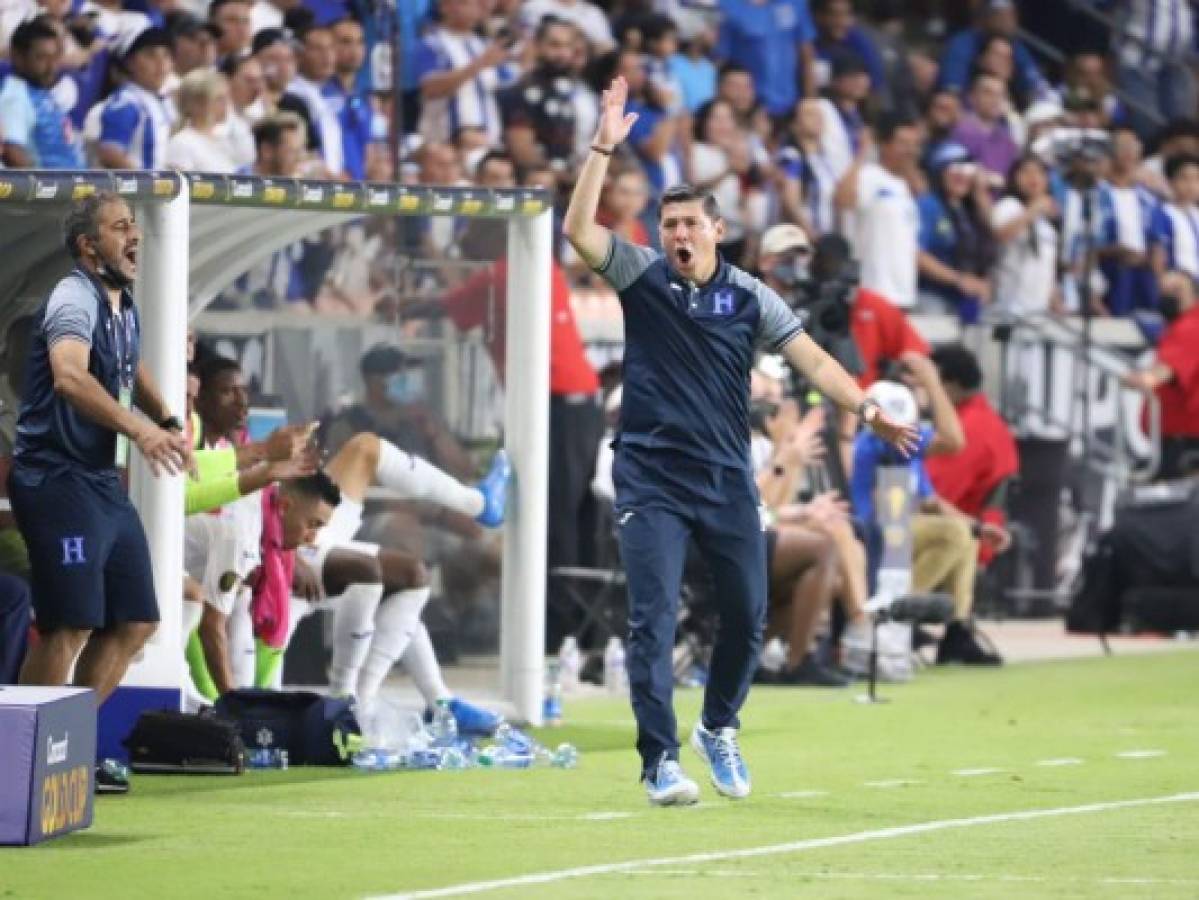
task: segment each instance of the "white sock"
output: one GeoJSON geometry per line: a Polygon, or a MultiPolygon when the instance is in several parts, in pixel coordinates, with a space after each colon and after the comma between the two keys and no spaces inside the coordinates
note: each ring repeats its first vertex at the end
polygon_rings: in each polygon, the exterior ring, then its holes
{"type": "Polygon", "coordinates": [[[256,649],[250,607],[253,592],[248,588],[242,588],[237,593],[232,611],[227,622],[228,649],[234,684],[238,688],[252,688],[254,684],[256,663],[256,649]]]}
{"type": "Polygon", "coordinates": [[[349,696],[356,690],[359,673],[369,651],[374,631],[374,616],[382,598],[383,584],[352,584],[334,601],[333,654],[330,669],[330,693],[334,696],[349,696]]]}
{"type": "Polygon", "coordinates": [[[426,626],[421,621],[417,627],[402,658],[402,662],[428,706],[434,706],[438,700],[449,699],[454,696],[444,682],[439,664],[426,626]]]}
{"type": "Polygon", "coordinates": [[[186,649],[192,633],[198,626],[202,618],[203,606],[202,602],[184,600],[182,607],[182,616],[181,631],[182,645],[186,649]]]}
{"type": "Polygon", "coordinates": [[[485,503],[482,493],[475,487],[466,485],[421,458],[407,453],[385,439],[380,439],[380,454],[376,477],[380,485],[390,488],[404,495],[405,499],[430,501],[473,518],[483,513],[485,503]]]}
{"type": "Polygon", "coordinates": [[[375,633],[358,682],[357,700],[365,708],[372,704],[393,665],[404,655],[415,631],[420,624],[421,613],[431,594],[428,586],[396,592],[383,599],[375,616],[375,633]]]}

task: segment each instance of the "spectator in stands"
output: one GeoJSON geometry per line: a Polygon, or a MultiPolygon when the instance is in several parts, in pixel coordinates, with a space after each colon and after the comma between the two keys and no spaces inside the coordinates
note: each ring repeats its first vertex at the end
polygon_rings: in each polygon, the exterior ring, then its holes
{"type": "Polygon", "coordinates": [[[298,6],[302,5],[300,0],[255,0],[251,8],[250,27],[251,35],[255,35],[266,28],[280,29],[285,28],[285,16],[298,6]]]}
{"type": "Polygon", "coordinates": [[[861,146],[865,127],[865,114],[871,91],[868,70],[862,58],[852,51],[836,50],[830,57],[830,78],[826,94],[830,102],[825,108],[836,115],[825,115],[822,139],[839,173],[843,173],[861,146]]]}
{"type": "MultiPolygon", "coordinates": [[[[704,28],[689,36],[682,42],[681,51],[670,57],[669,68],[671,75],[681,88],[683,104],[687,111],[693,113],[703,104],[715,96],[718,77],[718,70],[710,55],[715,41],[711,28],[704,28]]],[[[670,20],[677,24],[678,18],[670,20]]]]}
{"type": "Polygon", "coordinates": [[[879,150],[877,163],[868,160],[872,142],[863,139],[853,162],[838,184],[835,199],[838,209],[855,213],[855,250],[861,262],[861,285],[878,293],[900,308],[910,308],[916,304],[919,213],[909,184],[919,156],[919,132],[914,121],[892,117],[883,117],[878,127],[879,150]]]}
{"type": "Polygon", "coordinates": [[[1113,155],[1104,190],[1111,199],[1111,218],[1108,245],[1100,254],[1100,266],[1108,286],[1107,303],[1110,312],[1116,316],[1128,316],[1139,310],[1155,309],[1157,302],[1156,278],[1150,265],[1148,244],[1154,213],[1158,205],[1157,197],[1142,183],[1141,170],[1143,161],[1141,141],[1130,125],[1117,125],[1112,129],[1113,155]]]}
{"type": "Polygon", "coordinates": [[[1010,545],[1012,539],[1006,529],[1006,501],[1009,484],[1019,473],[1019,459],[1016,444],[1009,427],[991,405],[982,389],[982,373],[975,355],[961,344],[938,347],[931,355],[948,397],[953,404],[963,431],[965,443],[961,451],[928,457],[926,461],[928,473],[938,497],[975,522],[985,562],[993,555],[1004,552],[1010,545]]]}
{"type": "Polygon", "coordinates": [[[178,104],[183,120],[183,127],[169,139],[165,162],[167,166],[184,171],[208,172],[231,174],[237,171],[238,166],[222,126],[226,118],[229,103],[228,86],[224,76],[214,70],[198,69],[185,76],[180,85],[178,104]]]}
{"type": "Polygon", "coordinates": [[[962,115],[961,101],[957,93],[948,89],[938,89],[930,97],[925,107],[923,123],[925,131],[926,146],[933,149],[950,138],[962,115]]]}
{"type": "Polygon", "coordinates": [[[1199,155],[1178,155],[1166,159],[1165,172],[1173,199],[1160,205],[1152,221],[1151,228],[1153,246],[1152,257],[1153,268],[1160,276],[1168,271],[1180,271],[1199,279],[1199,155]]]}
{"type": "Polygon", "coordinates": [[[1105,316],[1108,312],[1104,300],[1105,283],[1096,262],[1098,253],[1107,247],[1111,238],[1109,200],[1101,180],[1110,156],[1110,146],[1085,141],[1070,143],[1060,163],[1061,181],[1057,195],[1061,208],[1059,272],[1063,308],[1069,312],[1079,312],[1086,303],[1092,315],[1105,316]]]}
{"type": "Polygon", "coordinates": [[[148,547],[140,519],[121,484],[117,467],[126,463],[132,441],[155,475],[176,475],[190,465],[190,449],[182,429],[140,358],[139,329],[131,289],[137,273],[140,232],[126,201],[103,190],[72,204],[64,223],[65,244],[77,268],[60,281],[41,310],[30,353],[8,491],[15,517],[30,551],[39,641],[30,650],[20,676],[24,684],[63,685],[75,668],[75,684],[95,689],[99,706],[117,686],[132,660],[155,630],[159,618],[148,547]],[[137,412],[120,403],[121,396],[133,398],[137,412]]]}
{"type": "Polygon", "coordinates": [[[817,27],[815,49],[818,59],[825,69],[824,77],[817,76],[818,87],[824,87],[830,79],[830,70],[837,56],[851,53],[861,60],[864,70],[869,74],[870,91],[879,92],[885,89],[884,67],[882,59],[874,42],[864,29],[856,23],[852,0],[814,0],[813,11],[817,27]]]}
{"type": "Polygon", "coordinates": [[[747,132],[753,131],[755,116],[761,108],[758,98],[754,78],[749,69],[737,63],[726,62],[719,71],[716,96],[730,104],[737,118],[738,127],[747,132]]]}
{"type": "Polygon", "coordinates": [[[1005,86],[999,78],[986,72],[979,72],[973,77],[968,98],[969,106],[960,118],[951,135],[951,139],[965,148],[990,177],[985,183],[988,188],[997,189],[1002,186],[1011,167],[1021,151],[1005,115],[1007,100],[1005,86]]]}
{"type": "Polygon", "coordinates": [[[485,15],[480,0],[443,0],[439,5],[441,21],[424,37],[418,52],[417,68],[421,94],[420,133],[426,141],[449,142],[460,128],[478,128],[484,132],[486,145],[497,146],[501,143],[503,133],[496,93],[510,76],[508,63],[512,55],[515,40],[512,35],[487,42],[476,32],[485,15]]]}
{"type": "Polygon", "coordinates": [[[238,58],[225,60],[220,69],[227,79],[229,99],[224,127],[225,135],[230,154],[238,171],[246,170],[254,163],[256,156],[253,127],[266,113],[263,97],[264,83],[261,64],[256,56],[249,55],[238,58]]]}
{"type": "Polygon", "coordinates": [[[385,156],[386,123],[376,109],[370,92],[360,86],[359,74],[366,60],[365,34],[362,25],[353,18],[344,18],[334,23],[331,28],[335,46],[335,72],[323,88],[326,104],[338,118],[342,138],[344,169],[351,181],[368,179],[368,172],[378,170],[378,157],[385,156]]]}
{"type": "Polygon", "coordinates": [[[990,302],[990,287],[987,278],[993,256],[990,232],[990,200],[988,180],[973,160],[968,150],[960,144],[949,142],[932,151],[929,165],[930,189],[918,198],[920,221],[918,268],[920,275],[920,305],[923,311],[957,315],[965,324],[977,324],[983,306],[990,302]]]}
{"type": "Polygon", "coordinates": [[[59,35],[52,25],[39,18],[21,23],[13,33],[11,44],[12,70],[0,90],[0,115],[3,164],[11,168],[78,169],[84,164],[73,125],[52,90],[57,77],[63,49],[59,35]]]}
{"type": "Polygon", "coordinates": [[[1034,98],[1046,92],[1045,80],[1026,45],[1017,38],[1019,23],[1015,3],[1011,0],[985,0],[980,6],[976,26],[962,30],[951,37],[944,47],[938,85],[962,92],[966,89],[972,72],[977,68],[993,71],[985,61],[980,63],[988,37],[995,35],[1006,38],[1011,52],[1013,97],[1019,102],[1025,98],[1034,98]]]}
{"type": "Polygon", "coordinates": [[[97,151],[97,160],[101,167],[111,169],[163,169],[171,131],[171,112],[160,95],[171,69],[170,40],[166,32],[159,28],[149,28],[137,34],[128,36],[118,47],[117,55],[128,79],[105,103],[100,113],[100,130],[97,151]]]}
{"type": "Polygon", "coordinates": [[[535,37],[536,66],[498,96],[504,127],[504,144],[520,168],[528,168],[543,162],[550,164],[559,178],[567,178],[575,156],[576,116],[574,93],[582,87],[573,70],[577,30],[571,23],[547,15],[537,26],[535,37]]]}
{"type": "Polygon", "coordinates": [[[522,20],[531,31],[538,30],[547,17],[552,17],[572,24],[589,44],[593,55],[604,55],[616,46],[605,12],[588,0],[526,0],[521,10],[522,20]]]}
{"type": "Polygon", "coordinates": [[[197,69],[214,69],[217,59],[216,28],[211,22],[207,22],[189,13],[181,12],[171,14],[167,20],[167,30],[172,42],[171,48],[174,74],[180,78],[197,69]]]}
{"type": "Polygon", "coordinates": [[[1124,105],[1113,89],[1109,75],[1109,68],[1105,55],[1096,51],[1084,51],[1073,55],[1069,60],[1064,81],[1057,93],[1062,100],[1073,94],[1084,94],[1098,102],[1104,126],[1127,124],[1128,113],[1124,105]]]}
{"type": "Polygon", "coordinates": [[[1196,37],[1194,5],[1186,0],[1119,0],[1116,4],[1123,25],[1114,35],[1114,49],[1118,64],[1117,83],[1129,98],[1129,121],[1143,138],[1149,138],[1160,118],[1168,121],[1176,118],[1195,115],[1197,100],[1195,78],[1191,67],[1196,37]]]}
{"type": "Polygon", "coordinates": [[[992,208],[990,224],[997,251],[991,277],[991,294],[995,311],[1003,315],[1021,317],[1062,310],[1062,301],[1057,283],[1058,231],[1054,224],[1059,209],[1050,192],[1049,174],[1045,164],[1034,155],[1025,155],[1012,166],[1005,194],[992,208]]]}
{"type": "MultiPolygon", "coordinates": [[[[874,491],[879,466],[906,466],[910,471],[920,512],[911,518],[913,549],[911,580],[913,592],[945,591],[951,595],[954,605],[953,618],[948,624],[937,651],[937,664],[999,665],[1002,659],[980,647],[971,625],[978,546],[969,520],[935,495],[924,461],[930,455],[959,452],[966,445],[961,425],[932,362],[927,357],[910,353],[902,360],[921,390],[927,394],[932,408],[932,426],[920,426],[920,446],[907,460],[880,446],[874,437],[864,430],[855,440],[851,490],[854,512],[863,522],[876,523],[874,491]]],[[[919,410],[913,394],[904,384],[882,380],[871,387],[870,394],[891,416],[913,423],[919,420],[919,410]]],[[[879,538],[876,526],[872,539],[877,544],[879,538]]]]}
{"type": "Polygon", "coordinates": [[[908,117],[915,117],[919,114],[925,95],[917,85],[913,68],[909,60],[909,43],[905,37],[904,0],[875,0],[870,6],[869,20],[857,24],[876,48],[883,66],[883,77],[875,92],[879,112],[895,113],[908,117]]]}
{"type": "Polygon", "coordinates": [[[297,73],[288,86],[286,93],[280,101],[280,108],[296,113],[304,119],[308,130],[308,149],[318,154],[322,160],[326,177],[342,178],[345,170],[341,126],[337,113],[324,96],[324,87],[336,72],[336,57],[332,32],[328,28],[312,26],[301,37],[301,48],[298,56],[297,73]]]}
{"type": "Polygon", "coordinates": [[[784,218],[802,227],[812,242],[822,235],[836,230],[834,196],[839,177],[834,160],[824,145],[823,138],[826,120],[822,101],[808,99],[798,102],[786,143],[778,154],[777,169],[782,182],[780,198],[784,218]]]}
{"type": "Polygon", "coordinates": [[[1169,121],[1155,136],[1156,149],[1152,156],[1145,160],[1141,174],[1147,185],[1158,197],[1168,198],[1170,194],[1168,182],[1164,175],[1165,161],[1174,156],[1186,154],[1199,155],[1199,120],[1192,118],[1183,118],[1169,121]]]}
{"type": "MultiPolygon", "coordinates": [[[[761,181],[761,177],[754,164],[745,134],[738,130],[732,108],[726,101],[716,99],[701,107],[694,118],[694,141],[691,146],[690,179],[699,189],[711,192],[719,205],[726,224],[725,236],[720,246],[721,253],[731,264],[740,265],[746,244],[747,191],[761,181]]],[[[629,139],[635,139],[636,125],[629,139]]]]}
{"type": "Polygon", "coordinates": [[[1199,327],[1199,303],[1195,277],[1185,272],[1171,271],[1160,279],[1160,310],[1168,324],[1155,351],[1154,360],[1150,366],[1129,372],[1124,379],[1126,385],[1146,393],[1155,393],[1161,405],[1161,462],[1158,472],[1159,477],[1169,479],[1183,476],[1199,467],[1199,327]]]}
{"type": "Polygon", "coordinates": [[[208,9],[208,20],[217,30],[217,55],[220,60],[241,56],[250,51],[256,32],[252,27],[251,4],[250,0],[213,0],[208,9]]]}
{"type": "MultiPolygon", "coordinates": [[[[288,35],[283,30],[267,29],[254,36],[253,43],[253,53],[260,65],[263,85],[261,95],[263,115],[276,112],[296,75],[296,56],[295,49],[288,35]]],[[[301,122],[305,121],[301,115],[301,122]]]]}
{"type": "MultiPolygon", "coordinates": [[[[672,61],[678,54],[679,47],[677,26],[669,17],[655,12],[643,18],[642,26],[644,41],[644,57],[650,90],[658,102],[673,117],[688,111],[682,84],[675,76],[672,69],[672,61]]],[[[714,77],[711,86],[714,92],[715,81],[714,77]]],[[[714,76],[715,70],[713,66],[710,73],[714,76]]]]}
{"type": "Polygon", "coordinates": [[[265,117],[255,124],[253,131],[256,153],[252,174],[269,177],[296,177],[305,152],[304,123],[296,116],[285,111],[265,117]]]}
{"type": "Polygon", "coordinates": [[[814,96],[817,89],[814,43],[816,32],[806,0],[773,0],[769,3],[752,0],[720,0],[720,8],[723,15],[715,54],[718,59],[738,64],[751,74],[759,97],[770,115],[776,117],[789,115],[800,95],[814,96]]]}
{"type": "Polygon", "coordinates": [[[649,189],[647,179],[640,167],[628,166],[613,172],[605,188],[597,221],[632,244],[650,247],[650,237],[641,217],[649,204],[649,189]]]}

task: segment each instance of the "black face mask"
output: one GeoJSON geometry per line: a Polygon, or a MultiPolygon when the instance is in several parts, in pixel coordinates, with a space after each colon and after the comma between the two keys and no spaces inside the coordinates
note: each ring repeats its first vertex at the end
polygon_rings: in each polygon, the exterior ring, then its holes
{"type": "Polygon", "coordinates": [[[809,279],[809,270],[806,263],[795,260],[787,260],[779,263],[770,270],[770,275],[781,284],[790,289],[809,279]]]}
{"type": "Polygon", "coordinates": [[[1159,299],[1159,310],[1163,318],[1168,322],[1174,322],[1181,316],[1182,312],[1180,298],[1174,295],[1162,295],[1159,299]]]}
{"type": "Polygon", "coordinates": [[[101,254],[96,275],[107,288],[118,290],[125,290],[133,284],[133,279],[129,278],[116,266],[111,265],[101,254]]]}

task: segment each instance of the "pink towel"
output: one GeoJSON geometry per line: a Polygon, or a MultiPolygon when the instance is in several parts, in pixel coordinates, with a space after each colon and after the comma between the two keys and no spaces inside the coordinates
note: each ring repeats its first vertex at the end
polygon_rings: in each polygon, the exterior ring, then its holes
{"type": "Polygon", "coordinates": [[[270,647],[284,649],[288,637],[290,621],[290,600],[295,562],[294,551],[283,548],[283,516],[278,504],[277,487],[273,485],[262,491],[263,519],[261,550],[261,569],[253,590],[253,597],[251,609],[255,635],[270,647]]]}

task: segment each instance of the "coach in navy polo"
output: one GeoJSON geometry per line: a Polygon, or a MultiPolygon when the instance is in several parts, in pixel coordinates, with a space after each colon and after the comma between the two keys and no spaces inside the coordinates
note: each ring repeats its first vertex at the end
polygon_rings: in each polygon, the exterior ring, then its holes
{"type": "Polygon", "coordinates": [[[749,453],[749,374],[757,346],[784,354],[817,388],[847,410],[856,411],[877,434],[906,450],[914,443],[914,431],[889,421],[833,359],[803,332],[798,320],[773,290],[719,258],[716,249],[725,229],[713,197],[684,185],[668,190],[662,197],[658,224],[665,255],[629,244],[594,221],[610,155],[627,136],[637,116],[624,113],[628,85],[619,77],[602,96],[599,127],[565,217],[565,232],[578,253],[618,291],[625,316],[624,388],[613,475],[616,488],[616,517],[629,594],[628,670],[644,780],[650,802],[662,805],[695,803],[699,787],[683,774],[678,759],[677,727],[672,705],[672,653],[683,564],[688,541],[693,537],[712,571],[721,621],[712,658],[701,719],[692,731],[691,744],[709,768],[712,785],[725,797],[747,797],[751,781],[737,742],[738,712],[747,696],[762,640],[767,596],[765,544],[749,453]]]}
{"type": "Polygon", "coordinates": [[[119,683],[132,659],[155,629],[159,618],[146,539],[139,517],[125,493],[118,473],[133,442],[156,473],[176,474],[191,463],[187,441],[140,359],[140,325],[130,290],[136,273],[140,233],[128,204],[114,193],[101,192],[73,203],[64,222],[64,239],[76,267],[58,283],[35,318],[8,487],[14,515],[29,550],[38,641],[30,650],[21,673],[21,684],[65,685],[76,659],[75,684],[94,688],[101,703],[119,683]]]}

